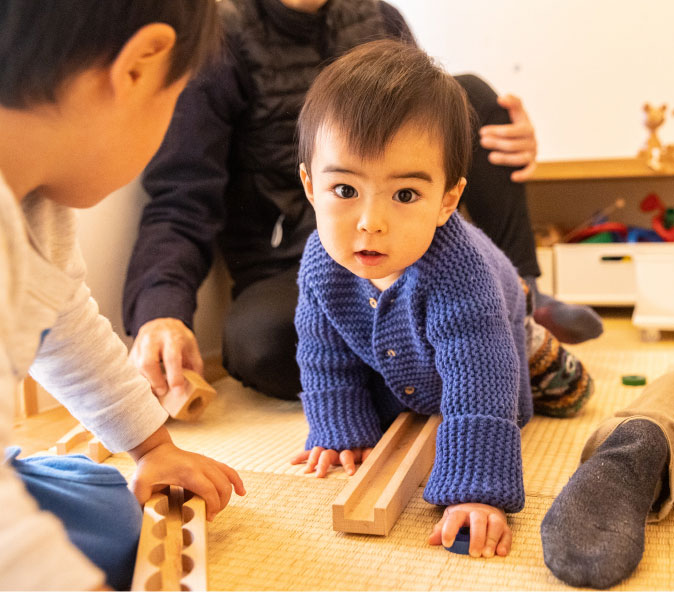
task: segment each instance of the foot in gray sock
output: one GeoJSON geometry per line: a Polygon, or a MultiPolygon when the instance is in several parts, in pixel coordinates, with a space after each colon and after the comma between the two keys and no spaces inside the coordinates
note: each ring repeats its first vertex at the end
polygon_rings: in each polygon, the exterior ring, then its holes
{"type": "Polygon", "coordinates": [[[534,276],[528,276],[523,278],[532,291],[534,310],[533,316],[535,321],[550,331],[560,342],[573,344],[583,342],[600,336],[603,331],[603,324],[600,316],[589,306],[567,304],[545,294],[538,292],[534,276]]]}
{"type": "Polygon", "coordinates": [[[653,422],[639,419],[623,423],[611,434],[590,459],[580,466],[554,502],[542,522],[541,531],[545,564],[556,576],[570,585],[582,587],[607,588],[617,583],[632,573],[640,561],[644,550],[644,532],[647,515],[654,500],[655,490],[668,458],[668,443],[662,430],[653,422]]]}

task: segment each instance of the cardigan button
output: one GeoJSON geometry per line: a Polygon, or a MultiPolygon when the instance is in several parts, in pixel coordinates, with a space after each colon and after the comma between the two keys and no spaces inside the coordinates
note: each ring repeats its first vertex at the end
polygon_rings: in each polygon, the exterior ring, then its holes
{"type": "Polygon", "coordinates": [[[392,349],[388,349],[390,350],[387,350],[386,355],[389,357],[394,357],[396,356],[396,352],[392,349]]]}
{"type": "Polygon", "coordinates": [[[404,393],[407,395],[412,395],[415,391],[415,387],[411,386],[407,386],[406,388],[405,386],[404,393]]]}
{"type": "Polygon", "coordinates": [[[369,303],[372,308],[376,309],[377,307],[377,300],[373,297],[369,299],[369,303]]]}

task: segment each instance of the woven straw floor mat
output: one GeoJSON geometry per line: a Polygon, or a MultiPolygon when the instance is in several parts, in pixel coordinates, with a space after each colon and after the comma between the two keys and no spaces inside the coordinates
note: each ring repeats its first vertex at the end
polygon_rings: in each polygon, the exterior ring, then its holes
{"type": "MultiPolygon", "coordinates": [[[[303,474],[303,466],[293,467],[287,460],[302,448],[307,430],[300,403],[271,400],[227,377],[215,384],[219,394],[197,424],[169,423],[169,428],[177,445],[209,455],[238,469],[249,493],[243,498],[234,497],[227,508],[209,526],[209,583],[212,590],[504,590],[548,590],[568,588],[548,571],[544,564],[539,534],[540,522],[555,497],[575,470],[584,442],[600,420],[628,403],[641,389],[621,385],[621,374],[645,374],[651,381],[674,364],[674,340],[650,345],[633,339],[628,349],[620,338],[611,342],[608,336],[574,348],[595,378],[596,392],[578,417],[565,420],[535,417],[522,433],[526,503],[525,510],[509,517],[515,539],[509,557],[484,560],[454,555],[439,547],[431,547],[425,542],[441,511],[423,501],[420,487],[388,537],[349,535],[332,531],[331,504],[347,479],[341,469],[333,469],[325,480],[303,474]]],[[[614,589],[623,590],[674,590],[674,517],[664,521],[647,527],[645,556],[634,575],[614,589]]],[[[126,455],[116,455],[109,460],[128,476],[134,468],[126,455]]]]}

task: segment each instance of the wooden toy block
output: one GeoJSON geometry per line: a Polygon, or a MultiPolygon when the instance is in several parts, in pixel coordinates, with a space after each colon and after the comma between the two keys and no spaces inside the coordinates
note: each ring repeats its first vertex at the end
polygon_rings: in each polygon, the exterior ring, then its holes
{"type": "Polygon", "coordinates": [[[194,421],[199,418],[205,409],[215,396],[215,390],[196,372],[189,370],[184,370],[183,374],[187,384],[186,389],[186,393],[182,395],[178,395],[171,391],[158,399],[172,418],[180,420],[190,421],[194,421]]]}
{"type": "Polygon", "coordinates": [[[437,416],[428,417],[404,411],[397,418],[333,503],[333,529],[337,531],[366,534],[387,535],[411,497],[431,468],[435,458],[435,437],[441,418],[437,416]]]}
{"type": "Polygon", "coordinates": [[[110,456],[111,452],[107,450],[99,440],[81,424],[78,424],[56,442],[55,451],[57,455],[65,455],[82,442],[87,442],[87,447],[86,454],[95,462],[100,463],[110,456]]]}
{"type": "Polygon", "coordinates": [[[97,463],[102,463],[106,459],[112,454],[97,438],[94,437],[88,442],[86,455],[97,463]]]}
{"type": "Polygon", "coordinates": [[[208,590],[206,543],[207,539],[205,505],[204,499],[185,491],[181,487],[170,486],[152,496],[145,505],[140,538],[131,590],[208,590]]]}

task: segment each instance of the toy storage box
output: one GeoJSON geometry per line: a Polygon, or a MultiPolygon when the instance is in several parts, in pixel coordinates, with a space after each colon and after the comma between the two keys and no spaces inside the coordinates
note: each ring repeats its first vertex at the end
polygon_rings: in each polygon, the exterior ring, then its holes
{"type": "Polygon", "coordinates": [[[636,253],[634,259],[636,287],[636,298],[632,321],[634,325],[642,329],[662,329],[669,330],[674,329],[674,244],[668,243],[665,248],[657,251],[640,251],[636,253]]]}
{"type": "MultiPolygon", "coordinates": [[[[674,277],[674,243],[610,243],[608,244],[558,244],[553,246],[555,296],[562,301],[602,306],[629,306],[638,304],[638,294],[642,300],[648,291],[661,291],[667,276],[674,277]]],[[[669,305],[670,316],[674,319],[674,293],[669,305]]]]}

